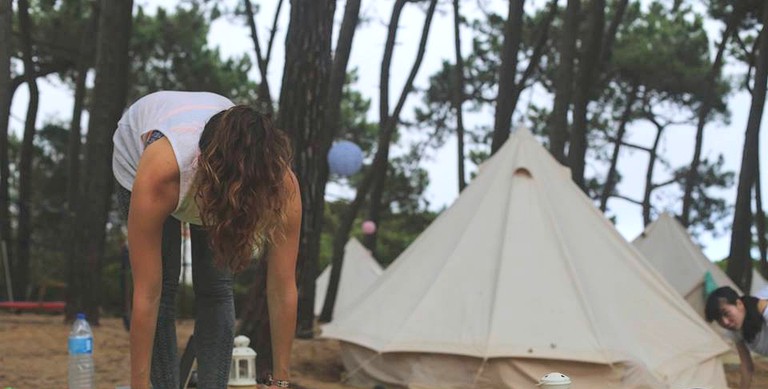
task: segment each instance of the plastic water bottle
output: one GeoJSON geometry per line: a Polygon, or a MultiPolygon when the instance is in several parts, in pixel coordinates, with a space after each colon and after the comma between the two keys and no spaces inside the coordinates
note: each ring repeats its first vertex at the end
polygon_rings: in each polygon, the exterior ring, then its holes
{"type": "Polygon", "coordinates": [[[93,344],[93,336],[90,325],[87,322],[83,313],[78,313],[72,327],[68,340],[69,361],[68,364],[68,389],[95,389],[94,381],[93,344]]]}

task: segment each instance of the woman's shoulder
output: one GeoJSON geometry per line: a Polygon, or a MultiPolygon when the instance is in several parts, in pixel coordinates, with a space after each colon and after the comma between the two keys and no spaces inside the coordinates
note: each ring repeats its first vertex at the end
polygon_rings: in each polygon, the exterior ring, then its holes
{"type": "Polygon", "coordinates": [[[148,179],[148,183],[153,184],[171,184],[178,185],[180,172],[174,151],[169,141],[166,137],[161,137],[147,146],[141,156],[138,169],[143,172],[148,179]]]}

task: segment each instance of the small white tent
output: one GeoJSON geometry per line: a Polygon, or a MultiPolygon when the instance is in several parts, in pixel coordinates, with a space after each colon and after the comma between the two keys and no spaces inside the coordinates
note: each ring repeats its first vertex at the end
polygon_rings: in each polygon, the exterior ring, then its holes
{"type": "MultiPolygon", "coordinates": [[[[730,286],[741,294],[740,290],[724,272],[707,258],[702,251],[691,239],[685,228],[671,215],[663,213],[652,223],[648,225],[642,234],[635,239],[633,243],[678,292],[703,316],[705,301],[705,287],[704,280],[706,272],[710,273],[717,286],[730,286]]],[[[768,283],[757,270],[753,268],[752,281],[750,295],[768,299],[768,283]]]]}
{"type": "Polygon", "coordinates": [[[750,295],[765,299],[768,298],[768,282],[757,270],[753,268],[752,282],[751,285],[750,295]]]}
{"type": "MultiPolygon", "coordinates": [[[[365,247],[356,238],[350,238],[346,245],[340,278],[332,317],[336,317],[356,301],[378,278],[382,272],[382,268],[365,247]]],[[[329,282],[332,266],[328,265],[316,280],[316,290],[314,311],[316,315],[320,315],[323,307],[329,282]]]]}
{"type": "Polygon", "coordinates": [[[691,239],[684,227],[671,215],[663,213],[652,223],[648,225],[642,234],[632,242],[645,257],[686,300],[703,317],[705,304],[705,274],[709,272],[717,286],[729,286],[741,293],[739,289],[725,273],[707,258],[701,250],[691,239]]]}
{"type": "Polygon", "coordinates": [[[343,361],[352,383],[382,382],[422,388],[531,388],[542,375],[560,370],[574,379],[573,389],[616,388],[727,388],[720,357],[729,347],[613,227],[574,183],[565,171],[527,130],[516,131],[454,203],[438,217],[349,310],[322,329],[324,337],[341,340],[343,361]]]}

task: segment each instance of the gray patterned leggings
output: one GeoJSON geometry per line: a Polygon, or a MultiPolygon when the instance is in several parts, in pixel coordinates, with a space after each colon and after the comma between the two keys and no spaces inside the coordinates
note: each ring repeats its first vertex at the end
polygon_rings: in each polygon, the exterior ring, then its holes
{"type": "MultiPolygon", "coordinates": [[[[231,361],[233,342],[235,318],[232,287],[234,278],[229,271],[222,271],[215,267],[205,230],[198,226],[190,225],[192,252],[192,274],[195,297],[195,317],[194,338],[198,367],[198,388],[209,389],[226,389],[231,361]]],[[[163,285],[153,349],[151,371],[151,382],[154,389],[178,389],[180,385],[175,323],[176,294],[180,277],[181,251],[181,225],[177,219],[169,216],[164,225],[162,243],[162,255],[163,285]]],[[[117,184],[117,196],[121,210],[126,221],[130,204],[130,191],[117,184]]]]}

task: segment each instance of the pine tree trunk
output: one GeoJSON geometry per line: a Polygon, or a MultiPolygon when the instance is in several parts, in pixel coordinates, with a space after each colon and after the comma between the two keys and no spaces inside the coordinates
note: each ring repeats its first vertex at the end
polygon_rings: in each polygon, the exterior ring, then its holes
{"type": "MultiPolygon", "coordinates": [[[[388,171],[388,164],[389,150],[392,136],[397,129],[401,113],[408,96],[413,89],[413,84],[420,68],[425,53],[428,36],[438,0],[431,0],[426,16],[422,31],[419,47],[415,60],[395,108],[391,114],[388,113],[388,87],[383,87],[389,83],[389,74],[392,50],[389,45],[394,43],[394,34],[392,30],[392,23],[390,23],[390,31],[385,50],[385,54],[382,66],[382,73],[380,87],[382,89],[380,107],[387,110],[380,110],[380,135],[376,156],[381,162],[373,167],[370,172],[373,176],[373,180],[370,199],[368,219],[380,225],[380,216],[383,205],[381,203],[388,171]]],[[[377,232],[365,236],[364,243],[371,253],[376,256],[376,248],[377,232]]],[[[400,0],[394,5],[402,4],[400,0]]]]}
{"type": "Polygon", "coordinates": [[[755,182],[757,171],[759,133],[766,95],[766,82],[768,78],[768,7],[764,7],[762,18],[762,28],[759,39],[757,62],[755,70],[752,100],[745,136],[741,168],[739,178],[732,230],[729,259],[727,269],[727,273],[742,290],[750,290],[752,262],[750,251],[752,242],[751,235],[751,192],[755,182]]]}
{"type": "MultiPolygon", "coordinates": [[[[323,152],[327,153],[341,125],[341,104],[349,59],[355,34],[359,20],[361,0],[348,0],[346,4],[343,18],[335,50],[328,94],[328,111],[326,115],[326,121],[323,138],[323,152]]],[[[328,288],[319,320],[331,321],[340,277],[340,271],[342,267],[343,255],[332,268],[328,288]]],[[[323,194],[328,178],[328,171],[327,168],[323,183],[323,194]]]]}
{"type": "Polygon", "coordinates": [[[312,338],[313,329],[315,289],[314,284],[317,273],[320,237],[322,228],[323,196],[328,167],[321,141],[327,105],[328,82],[331,69],[331,43],[335,0],[293,0],[291,7],[290,24],[287,32],[285,65],[280,96],[278,125],[292,135],[295,152],[295,167],[302,192],[302,225],[297,268],[299,287],[299,299],[297,337],[312,338]]]}
{"type": "Polygon", "coordinates": [[[546,15],[542,18],[537,29],[537,37],[530,56],[528,64],[520,78],[518,79],[514,88],[514,92],[511,103],[513,113],[516,108],[521,94],[527,83],[539,67],[541,59],[549,39],[549,33],[553,22],[558,12],[557,0],[553,0],[549,5],[549,10],[546,15]]]}
{"type": "Polygon", "coordinates": [[[579,17],[581,0],[567,0],[567,4],[563,28],[558,45],[558,49],[560,61],[557,67],[555,77],[555,98],[550,120],[550,152],[561,164],[566,164],[565,147],[569,136],[568,125],[568,113],[572,98],[574,73],[574,61],[576,53],[576,40],[579,24],[579,17]]]}
{"type": "Polygon", "coordinates": [[[612,57],[613,51],[613,47],[617,34],[619,28],[623,20],[629,1],[630,0],[619,0],[616,5],[610,22],[605,34],[603,41],[601,53],[600,66],[601,69],[608,69],[608,64],[612,57]]]}
{"type": "Polygon", "coordinates": [[[14,286],[14,295],[21,299],[27,299],[27,293],[29,289],[30,275],[31,221],[32,168],[34,151],[34,139],[36,131],[36,122],[39,100],[39,92],[35,77],[35,67],[32,57],[32,47],[31,40],[32,28],[29,13],[29,2],[25,0],[19,0],[18,7],[20,33],[26,82],[28,86],[30,97],[26,117],[19,166],[19,184],[17,246],[17,255],[15,259],[14,286]]]}
{"type": "Polygon", "coordinates": [[[453,0],[454,22],[454,40],[456,63],[454,75],[454,88],[453,92],[454,108],[456,112],[457,129],[456,133],[457,137],[458,183],[458,189],[461,193],[466,186],[465,174],[464,135],[463,110],[464,94],[464,62],[461,49],[461,23],[460,0],[453,0]]]}
{"type": "Polygon", "coordinates": [[[333,318],[333,312],[335,305],[345,249],[345,246],[351,232],[354,221],[362,205],[364,199],[372,181],[373,175],[367,175],[357,189],[357,193],[355,198],[345,209],[340,220],[338,228],[334,235],[332,256],[331,263],[331,274],[322,312],[318,320],[323,323],[330,322],[333,318]]]}
{"type": "Polygon", "coordinates": [[[649,159],[646,173],[644,194],[642,204],[642,211],[644,227],[649,225],[651,221],[651,215],[650,215],[652,206],[651,201],[651,196],[654,189],[653,183],[653,179],[655,164],[658,157],[658,149],[663,132],[664,127],[657,125],[657,131],[654,143],[649,153],[649,159]]]}
{"type": "MultiPolygon", "coordinates": [[[[391,63],[401,14],[407,0],[396,0],[393,7],[388,28],[388,33],[384,49],[380,74],[379,89],[379,124],[378,147],[374,157],[375,163],[383,158],[383,168],[385,176],[387,167],[389,145],[392,135],[390,131],[389,84],[391,63]]],[[[372,178],[365,177],[364,181],[369,181],[371,185],[366,187],[366,193],[359,190],[365,185],[359,185],[354,203],[361,204],[362,199],[368,194],[368,188],[376,193],[379,173],[372,168],[367,174],[372,178]],[[356,198],[361,197],[360,201],[356,198]]],[[[369,202],[369,210],[368,219],[378,223],[379,204],[373,193],[369,202]]],[[[365,236],[362,243],[368,248],[375,257],[375,246],[377,234],[375,232],[365,236]]],[[[347,220],[343,220],[341,225],[346,224],[347,220]]],[[[397,126],[391,126],[393,132],[397,126]]],[[[343,244],[339,250],[343,250],[343,244]]]]}
{"type": "Polygon", "coordinates": [[[99,324],[102,261],[105,247],[105,227],[110,206],[113,179],[111,167],[112,136],[125,105],[128,87],[128,62],[129,44],[132,27],[132,0],[102,0],[99,18],[93,101],[91,106],[86,147],[84,191],[81,195],[81,202],[77,205],[78,213],[78,220],[82,222],[78,240],[78,261],[82,261],[78,267],[82,272],[83,287],[81,295],[74,302],[81,301],[85,312],[93,323],[99,324]]]}
{"type": "Polygon", "coordinates": [[[706,83],[705,95],[698,109],[697,120],[697,127],[694,150],[694,154],[687,173],[686,174],[682,210],[680,219],[682,224],[687,227],[690,223],[690,215],[693,204],[693,192],[699,181],[698,169],[701,161],[701,156],[703,145],[704,128],[708,120],[712,107],[716,85],[716,81],[721,72],[722,67],[724,62],[723,59],[728,40],[737,32],[738,25],[743,17],[743,7],[739,7],[737,3],[737,6],[729,17],[725,31],[719,44],[717,53],[707,78],[706,83]]]}
{"type": "Polygon", "coordinates": [[[634,103],[637,99],[637,85],[634,84],[631,91],[627,96],[627,101],[619,123],[610,165],[606,178],[606,182],[603,188],[600,200],[600,208],[601,212],[606,212],[608,200],[613,193],[618,181],[616,176],[618,161],[623,140],[626,130],[627,125],[632,115],[633,107],[634,103]]]}
{"type": "Polygon", "coordinates": [[[501,54],[501,64],[499,68],[499,79],[494,128],[491,150],[491,154],[495,154],[509,137],[512,116],[515,108],[513,98],[516,93],[517,86],[515,82],[517,74],[518,54],[522,36],[524,13],[524,0],[509,0],[508,15],[504,30],[504,42],[501,54]]]}
{"type": "Polygon", "coordinates": [[[260,108],[270,113],[272,113],[273,100],[271,94],[267,74],[267,69],[269,64],[262,52],[255,20],[252,3],[250,0],[244,0],[243,6],[244,4],[245,13],[250,31],[258,66],[260,73],[260,80],[258,90],[258,99],[260,108]]]}
{"type": "Polygon", "coordinates": [[[250,346],[257,353],[256,364],[256,368],[257,378],[262,380],[272,373],[272,361],[273,359],[271,341],[271,330],[269,320],[268,306],[266,292],[266,282],[268,266],[265,255],[256,262],[254,272],[250,276],[253,280],[248,292],[248,303],[242,309],[240,325],[236,333],[242,334],[248,337],[252,342],[250,346]]]}
{"type": "MultiPolygon", "coordinates": [[[[77,209],[81,188],[81,156],[82,140],[81,121],[86,92],[86,81],[89,65],[93,59],[93,37],[97,36],[98,20],[98,7],[94,4],[87,27],[83,32],[81,39],[77,63],[77,73],[75,83],[75,90],[73,111],[69,129],[67,156],[67,210],[69,218],[66,234],[69,234],[69,242],[76,241],[79,225],[77,215],[77,209]]],[[[77,263],[76,254],[77,245],[68,245],[68,291],[67,298],[82,293],[82,281],[78,275],[81,271],[76,268],[77,263]]],[[[67,321],[73,320],[77,312],[73,309],[77,304],[67,304],[66,317],[67,321]]]]}
{"type": "Polygon", "coordinates": [[[758,247],[760,255],[760,262],[759,271],[765,278],[768,273],[768,237],[766,237],[766,215],[764,211],[762,200],[761,186],[759,156],[758,154],[758,160],[756,163],[756,171],[755,184],[756,214],[754,220],[758,241],[758,247]]]}
{"type": "MultiPolygon", "coordinates": [[[[10,114],[11,92],[11,80],[10,65],[11,61],[12,11],[11,0],[0,0],[0,251],[4,243],[10,257],[11,240],[10,199],[9,180],[10,176],[9,145],[8,127],[10,114]]],[[[3,252],[0,252],[0,261],[2,261],[3,252]]],[[[2,271],[9,272],[10,268],[2,271]]]]}
{"type": "Polygon", "coordinates": [[[576,86],[573,97],[574,102],[573,126],[571,131],[568,158],[573,181],[586,192],[584,173],[586,161],[588,122],[588,105],[591,100],[595,81],[600,71],[600,61],[605,20],[605,0],[592,0],[590,5],[588,25],[585,37],[582,41],[583,50],[580,58],[576,86]]]}

